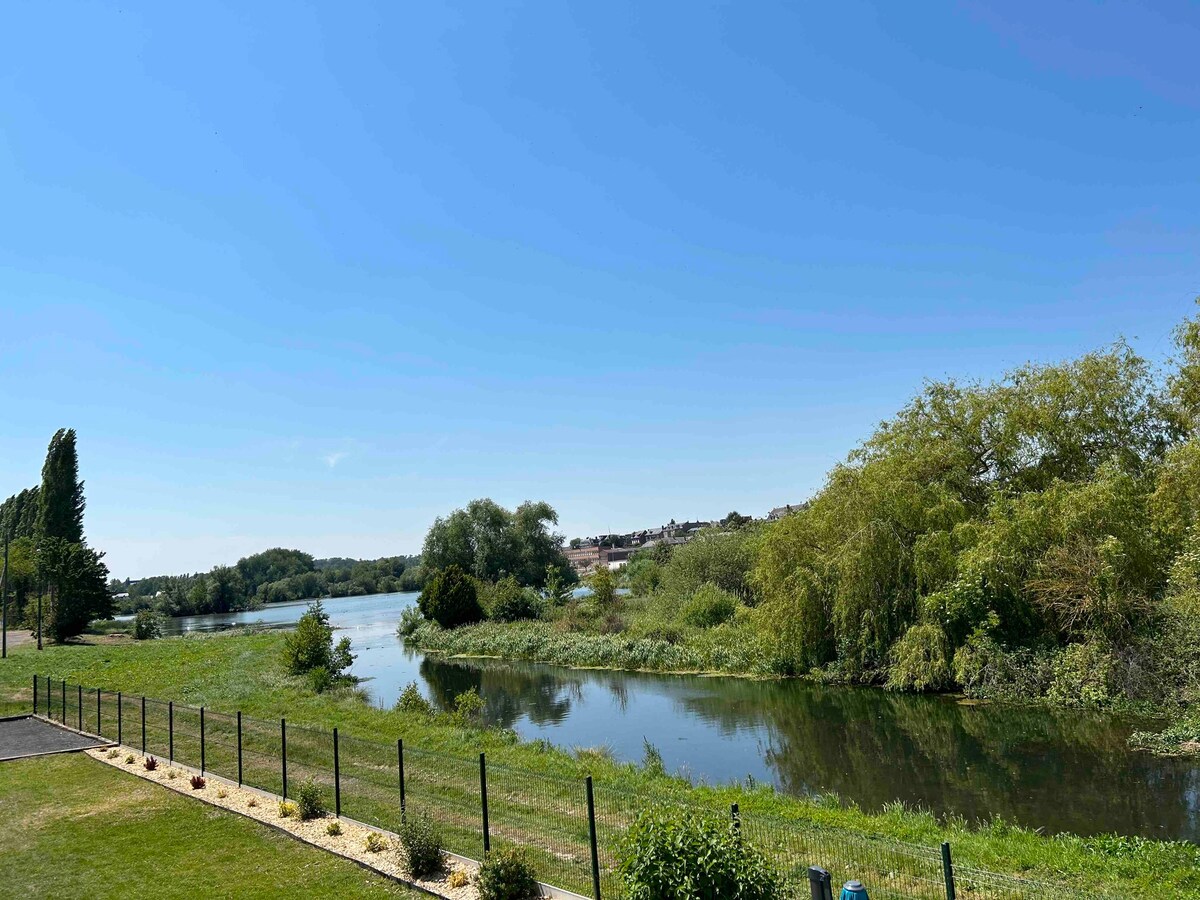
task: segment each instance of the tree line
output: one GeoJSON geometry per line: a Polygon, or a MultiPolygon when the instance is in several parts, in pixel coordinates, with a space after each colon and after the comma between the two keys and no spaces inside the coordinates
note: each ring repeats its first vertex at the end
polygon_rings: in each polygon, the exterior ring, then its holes
{"type": "Polygon", "coordinates": [[[167,616],[219,613],[256,608],[264,604],[316,598],[355,596],[377,593],[420,590],[424,579],[419,557],[409,556],[388,557],[375,560],[316,559],[301,550],[274,548],[239,559],[233,566],[219,565],[206,573],[152,576],[135,582],[114,581],[110,587],[114,594],[129,594],[118,602],[118,609],[125,614],[150,609],[167,616]]]}
{"type": "Polygon", "coordinates": [[[0,543],[7,543],[8,557],[3,579],[3,595],[9,603],[9,622],[36,629],[40,610],[43,633],[60,641],[81,633],[92,619],[111,615],[111,601],[107,588],[108,570],[103,561],[104,554],[87,545],[83,524],[86,502],[79,470],[75,430],[59,429],[50,441],[39,485],[18,492],[0,504],[0,543]]]}

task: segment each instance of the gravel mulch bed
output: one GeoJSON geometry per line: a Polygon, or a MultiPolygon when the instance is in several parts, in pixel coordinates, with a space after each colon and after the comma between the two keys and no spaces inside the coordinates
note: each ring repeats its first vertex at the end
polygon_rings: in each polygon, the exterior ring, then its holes
{"type": "Polygon", "coordinates": [[[237,785],[216,776],[206,775],[206,787],[194,790],[189,781],[195,770],[162,760],[154,771],[145,770],[140,753],[121,747],[116,756],[110,757],[110,751],[104,748],[84,751],[92,758],[180,793],[281,829],[301,840],[364,865],[384,875],[421,888],[447,900],[478,900],[478,892],[473,883],[475,869],[446,856],[445,875],[439,880],[416,879],[409,876],[394,835],[365,827],[344,819],[339,820],[330,815],[306,822],[294,817],[280,817],[279,812],[280,797],[237,785]],[[372,833],[382,836],[387,845],[385,850],[374,852],[366,850],[367,836],[372,833]],[[464,887],[452,888],[447,880],[456,870],[468,875],[468,883],[464,887]],[[326,829],[332,821],[339,821],[341,834],[329,835],[326,829]],[[133,763],[125,762],[132,755],[133,763]]]}

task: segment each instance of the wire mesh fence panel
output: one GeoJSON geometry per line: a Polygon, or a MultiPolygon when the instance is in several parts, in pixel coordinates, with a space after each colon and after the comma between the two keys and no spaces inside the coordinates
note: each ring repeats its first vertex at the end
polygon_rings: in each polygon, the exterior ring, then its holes
{"type": "Polygon", "coordinates": [[[442,833],[444,849],[479,860],[483,852],[482,821],[478,760],[469,758],[411,750],[405,747],[406,808],[409,815],[426,815],[438,824],[442,833]]]}
{"type": "Polygon", "coordinates": [[[121,694],[120,699],[121,732],[122,742],[126,747],[134,748],[140,750],[141,742],[141,702],[140,697],[121,694]]]}
{"type": "Polygon", "coordinates": [[[585,782],[547,777],[520,769],[488,764],[487,775],[491,844],[493,848],[507,845],[523,847],[540,880],[585,895],[592,894],[591,860],[585,782]]]}
{"type": "Polygon", "coordinates": [[[342,815],[394,832],[399,826],[401,819],[397,746],[358,738],[348,735],[339,735],[340,790],[342,815]]]}
{"type": "Polygon", "coordinates": [[[174,733],[173,762],[199,769],[201,765],[200,726],[200,712],[198,707],[176,704],[173,708],[173,723],[174,733]]]}
{"type": "Polygon", "coordinates": [[[237,757],[237,720],[235,715],[214,712],[205,709],[205,738],[206,772],[236,781],[238,776],[237,757]]]}
{"type": "Polygon", "coordinates": [[[145,753],[166,761],[169,757],[169,707],[167,703],[147,698],[145,702],[145,753]]]}
{"type": "Polygon", "coordinates": [[[243,717],[243,780],[245,784],[275,794],[282,794],[282,732],[280,723],[243,717]]]}

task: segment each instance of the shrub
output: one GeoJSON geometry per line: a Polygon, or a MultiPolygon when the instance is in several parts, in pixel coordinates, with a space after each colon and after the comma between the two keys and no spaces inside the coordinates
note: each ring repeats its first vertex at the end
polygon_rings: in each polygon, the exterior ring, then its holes
{"type": "Polygon", "coordinates": [[[600,565],[587,580],[591,593],[589,600],[592,605],[599,610],[606,610],[614,606],[617,600],[615,575],[607,565],[600,565]]]}
{"type": "Polygon", "coordinates": [[[705,900],[716,897],[726,900],[774,900],[788,896],[784,881],[765,856],[737,833],[729,821],[665,810],[648,810],[641,814],[622,840],[619,851],[619,868],[628,900],[705,900]]]}
{"type": "Polygon", "coordinates": [[[228,792],[223,788],[218,788],[216,795],[218,799],[224,799],[228,797],[228,792]]]}
{"type": "Polygon", "coordinates": [[[1104,706],[1111,702],[1114,692],[1114,661],[1110,649],[1100,642],[1093,641],[1085,643],[1072,644],[1062,650],[1054,659],[1052,680],[1047,695],[1048,700],[1068,706],[1104,706]]]}
{"type": "Polygon", "coordinates": [[[320,785],[310,776],[301,782],[296,792],[296,799],[300,820],[307,821],[319,818],[325,814],[324,795],[320,785]]]}
{"type": "Polygon", "coordinates": [[[706,582],[697,588],[683,608],[682,615],[686,624],[699,628],[712,628],[733,618],[739,606],[738,600],[734,595],[710,582],[706,582]]]}
{"type": "Polygon", "coordinates": [[[342,829],[340,823],[337,819],[331,819],[326,826],[326,834],[330,836],[337,836],[342,833],[342,829]]]}
{"type": "Polygon", "coordinates": [[[364,846],[367,851],[373,853],[381,852],[387,849],[388,845],[383,836],[376,832],[369,832],[365,840],[364,846]]]}
{"type": "Polygon", "coordinates": [[[119,750],[114,748],[108,751],[105,758],[111,759],[115,759],[119,754],[119,750]]]}
{"type": "Polygon", "coordinates": [[[542,611],[542,602],[540,597],[530,589],[522,588],[514,577],[509,576],[496,584],[492,591],[492,600],[490,614],[492,619],[503,622],[510,622],[538,618],[542,611]]]}
{"type": "Polygon", "coordinates": [[[401,637],[411,637],[422,624],[425,620],[418,606],[409,607],[402,611],[397,629],[398,633],[401,637]]]}
{"type": "Polygon", "coordinates": [[[426,815],[408,815],[401,823],[398,830],[398,839],[406,861],[408,873],[415,878],[424,878],[439,871],[443,863],[441,852],[442,836],[436,824],[426,815]]]}
{"type": "Polygon", "coordinates": [[[540,889],[535,875],[523,851],[517,848],[503,848],[491,852],[480,867],[477,877],[477,883],[480,900],[529,900],[540,896],[540,889]]]}
{"type": "Polygon", "coordinates": [[[198,790],[206,787],[206,780],[204,777],[197,775],[193,775],[190,779],[190,783],[193,790],[198,790]]]}
{"type": "Polygon", "coordinates": [[[143,764],[145,770],[150,771],[156,770],[158,766],[158,761],[154,756],[150,756],[144,759],[143,764]]]}
{"type": "Polygon", "coordinates": [[[141,640],[154,639],[162,637],[163,618],[159,613],[150,609],[142,609],[135,615],[132,631],[132,635],[135,640],[141,640]]]}
{"type": "Polygon", "coordinates": [[[323,666],[318,666],[307,673],[307,677],[310,687],[314,693],[322,693],[331,688],[335,682],[333,677],[328,670],[323,666]]]}
{"type": "Polygon", "coordinates": [[[166,773],[168,779],[173,780],[177,778],[179,773],[173,769],[169,769],[166,773]]]}
{"type": "Polygon", "coordinates": [[[932,623],[912,626],[892,647],[892,664],[888,671],[887,688],[896,690],[929,691],[945,688],[952,682],[950,650],[946,635],[940,626],[932,623]]]}
{"type": "Polygon", "coordinates": [[[128,754],[124,759],[125,764],[130,765],[135,762],[135,758],[133,754],[128,754]]]}
{"type": "Polygon", "coordinates": [[[456,724],[463,727],[476,727],[482,724],[485,705],[483,700],[474,687],[455,696],[454,709],[452,716],[456,724]]]}
{"type": "Polygon", "coordinates": [[[256,798],[252,797],[247,801],[247,806],[251,808],[255,808],[258,806],[258,802],[256,798]]]}
{"type": "Polygon", "coordinates": [[[320,601],[314,601],[298,621],[296,629],[285,637],[283,656],[286,669],[291,675],[303,675],[319,669],[325,669],[325,676],[317,676],[316,680],[327,684],[343,676],[344,672],[354,661],[349,637],[343,637],[335,646],[333,640],[333,629],[320,601]]]}
{"type": "Polygon", "coordinates": [[[421,693],[415,681],[406,684],[395,705],[395,709],[399,711],[429,715],[433,713],[433,707],[421,693]]]}
{"type": "Polygon", "coordinates": [[[280,818],[291,818],[295,817],[298,811],[297,805],[291,801],[281,800],[278,805],[278,813],[280,818]]]}
{"type": "Polygon", "coordinates": [[[447,884],[450,888],[455,889],[465,887],[469,884],[470,880],[468,873],[462,869],[456,869],[451,872],[447,878],[447,884]]]}
{"type": "Polygon", "coordinates": [[[452,564],[445,569],[434,574],[422,590],[418,603],[421,612],[425,618],[438,624],[444,628],[451,628],[480,621],[484,616],[479,603],[475,585],[471,578],[457,565],[452,564]]]}

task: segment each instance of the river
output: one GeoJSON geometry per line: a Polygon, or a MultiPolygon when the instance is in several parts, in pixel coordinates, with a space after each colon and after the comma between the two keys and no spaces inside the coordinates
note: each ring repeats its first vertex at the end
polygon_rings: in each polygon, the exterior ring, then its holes
{"type": "MultiPolygon", "coordinates": [[[[1148,723],[1108,714],[961,703],[949,697],[894,694],[877,689],[821,686],[793,680],[775,681],[584,670],[497,660],[448,660],[405,649],[394,631],[401,611],[415,602],[416,593],[325,600],[333,627],[350,636],[357,658],[353,668],[377,705],[391,705],[408,682],[416,680],[425,696],[445,709],[457,694],[474,686],[484,698],[489,721],[566,748],[608,746],[620,760],[641,760],[646,740],[658,748],[668,769],[711,783],[752,779],[804,797],[830,792],[873,812],[894,799],[975,821],[992,815],[1049,832],[1115,833],[1200,841],[1200,762],[1131,752],[1125,742],[1132,729],[1148,723]]],[[[167,619],[167,634],[217,630],[258,622],[273,627],[289,627],[308,605],[287,602],[251,612],[167,619]]]]}

